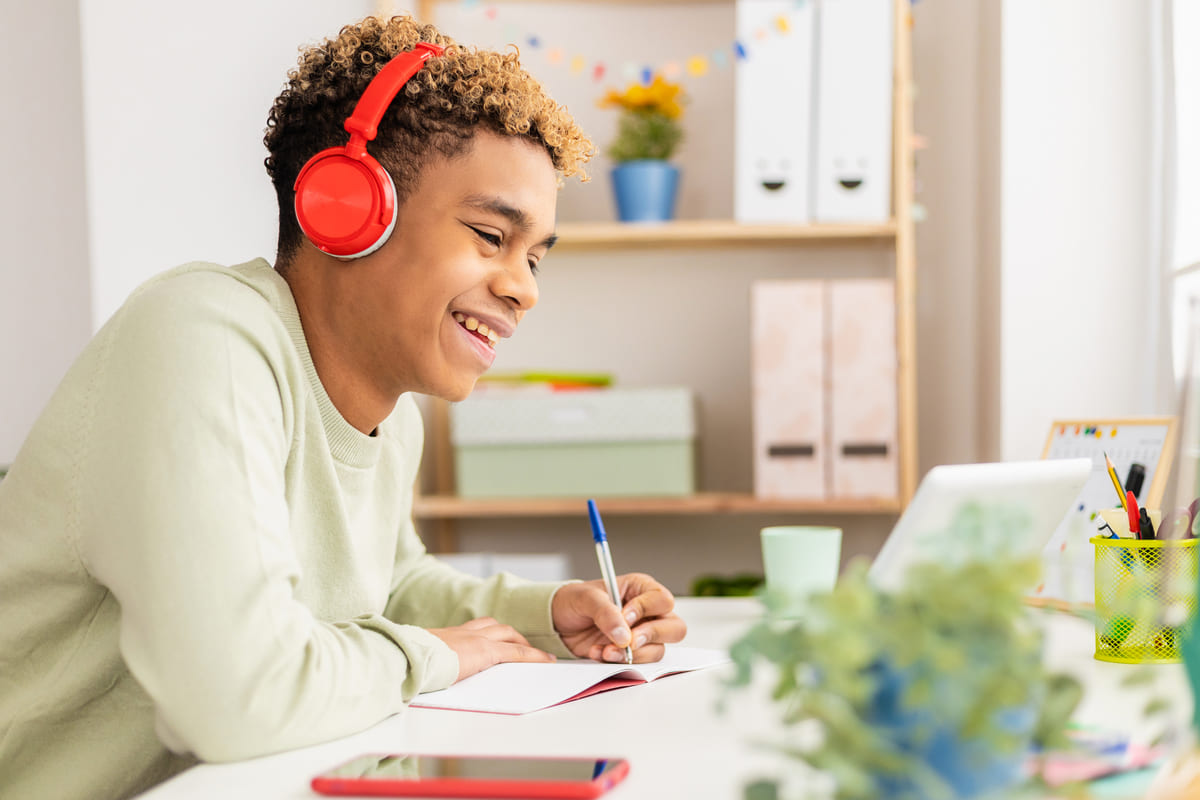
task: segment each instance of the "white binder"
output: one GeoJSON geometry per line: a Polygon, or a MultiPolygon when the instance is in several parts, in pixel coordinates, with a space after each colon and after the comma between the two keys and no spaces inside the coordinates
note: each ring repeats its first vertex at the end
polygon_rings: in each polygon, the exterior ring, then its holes
{"type": "Polygon", "coordinates": [[[885,222],[891,216],[893,55],[893,0],[821,0],[816,12],[817,59],[815,81],[815,185],[812,219],[819,222],[885,222]]]}
{"type": "Polygon", "coordinates": [[[737,39],[747,54],[736,62],[735,101],[735,161],[734,196],[735,218],[741,222],[807,222],[810,218],[812,131],[813,8],[811,3],[800,5],[791,0],[739,0],[736,4],[737,39]],[[782,19],[787,30],[779,28],[782,19]]]}

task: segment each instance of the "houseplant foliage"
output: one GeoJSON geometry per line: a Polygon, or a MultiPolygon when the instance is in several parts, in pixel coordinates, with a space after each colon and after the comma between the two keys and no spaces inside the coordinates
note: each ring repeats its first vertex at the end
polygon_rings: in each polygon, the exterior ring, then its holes
{"type": "MultiPolygon", "coordinates": [[[[803,745],[775,743],[785,754],[832,778],[837,798],[953,798],[1006,790],[1019,780],[1030,743],[1049,749],[1065,746],[1065,724],[1083,694],[1075,678],[1047,673],[1042,660],[1042,634],[1023,598],[1040,573],[1040,558],[1005,554],[1003,544],[1028,520],[1004,510],[967,506],[953,518],[950,529],[925,538],[942,548],[909,571],[900,590],[884,592],[867,579],[865,563],[854,563],[832,591],[812,598],[804,618],[790,622],[768,617],[734,644],[730,653],[737,667],[734,686],[748,686],[755,665],[765,661],[775,670],[774,693],[784,725],[817,724],[821,733],[803,745]]],[[[774,796],[760,783],[747,788],[747,799],[774,796]]]]}
{"type": "Polygon", "coordinates": [[[685,98],[680,85],[666,80],[661,76],[655,76],[649,84],[633,83],[621,92],[611,88],[600,101],[600,107],[620,109],[617,134],[607,150],[608,155],[617,163],[638,160],[668,160],[674,155],[683,139],[682,117],[685,98]]]}

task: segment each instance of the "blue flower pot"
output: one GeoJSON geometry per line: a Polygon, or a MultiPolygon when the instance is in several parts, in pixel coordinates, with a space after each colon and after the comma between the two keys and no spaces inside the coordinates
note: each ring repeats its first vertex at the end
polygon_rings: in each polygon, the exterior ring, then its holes
{"type": "MultiPolygon", "coordinates": [[[[906,707],[901,699],[912,675],[883,664],[876,664],[871,670],[878,683],[867,715],[872,725],[901,749],[918,758],[943,780],[957,798],[963,799],[980,797],[1001,791],[1021,781],[1037,715],[1033,704],[1000,710],[994,720],[994,726],[1022,742],[1014,751],[994,752],[981,741],[962,738],[950,723],[935,721],[927,709],[906,707]]],[[[903,775],[876,775],[876,787],[882,799],[909,797],[920,793],[911,777],[903,775]]]]}
{"type": "Polygon", "coordinates": [[[665,161],[650,159],[624,162],[613,168],[611,172],[617,207],[618,219],[623,222],[667,221],[674,218],[675,199],[679,180],[679,168],[665,161]]]}

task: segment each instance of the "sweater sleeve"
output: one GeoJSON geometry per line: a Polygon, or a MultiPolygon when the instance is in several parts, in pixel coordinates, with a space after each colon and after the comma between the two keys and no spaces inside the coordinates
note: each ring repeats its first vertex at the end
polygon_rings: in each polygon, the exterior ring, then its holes
{"type": "Polygon", "coordinates": [[[554,629],[551,613],[553,595],[563,583],[532,582],[503,572],[484,580],[466,575],[424,552],[398,559],[395,586],[384,614],[391,619],[428,628],[458,625],[476,617],[491,617],[511,626],[527,638],[532,645],[560,657],[572,656],[554,629]]]}
{"type": "Polygon", "coordinates": [[[106,349],[92,380],[93,409],[79,424],[85,446],[76,481],[74,532],[82,561],[121,604],[120,656],[155,703],[158,733],[168,747],[212,761],[241,759],[336,738],[362,729],[399,710],[420,690],[450,684],[458,669],[452,651],[426,631],[372,614],[337,622],[320,621],[295,595],[301,563],[290,535],[285,473],[297,407],[282,387],[305,379],[284,355],[288,342],[263,317],[259,295],[229,280],[230,287],[196,297],[150,289],[127,305],[101,333],[106,349]]]}
{"type": "MultiPolygon", "coordinates": [[[[563,582],[532,582],[504,572],[484,580],[463,573],[427,553],[409,515],[403,520],[397,540],[390,596],[384,615],[395,621],[428,629],[458,625],[478,617],[492,617],[514,628],[528,639],[532,645],[561,657],[572,656],[554,629],[551,611],[552,598],[563,582]]],[[[411,414],[402,415],[395,433],[408,441],[422,442],[423,428],[419,413],[413,404],[411,414]]]]}

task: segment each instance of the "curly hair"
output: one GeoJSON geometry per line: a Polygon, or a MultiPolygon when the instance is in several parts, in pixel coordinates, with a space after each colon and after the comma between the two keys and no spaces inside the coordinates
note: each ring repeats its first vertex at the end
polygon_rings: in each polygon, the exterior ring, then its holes
{"type": "Polygon", "coordinates": [[[420,23],[408,16],[395,16],[385,21],[373,16],[342,28],[338,36],[302,50],[298,65],[288,73],[288,82],[270,110],[264,141],[269,154],[264,163],[275,188],[279,206],[278,266],[286,267],[304,238],[294,215],[294,183],[305,162],[320,150],[345,144],[349,137],[342,126],[370,82],[392,57],[424,41],[446,46],[444,55],[429,60],[398,94],[380,123],[369,151],[392,176],[401,204],[414,189],[426,160],[435,155],[452,158],[465,152],[479,129],[524,138],[545,149],[560,176],[589,179],[582,165],[594,155],[595,147],[563,106],[558,105],[519,64],[519,53],[483,51],[458,44],[431,25],[420,23]]]}

